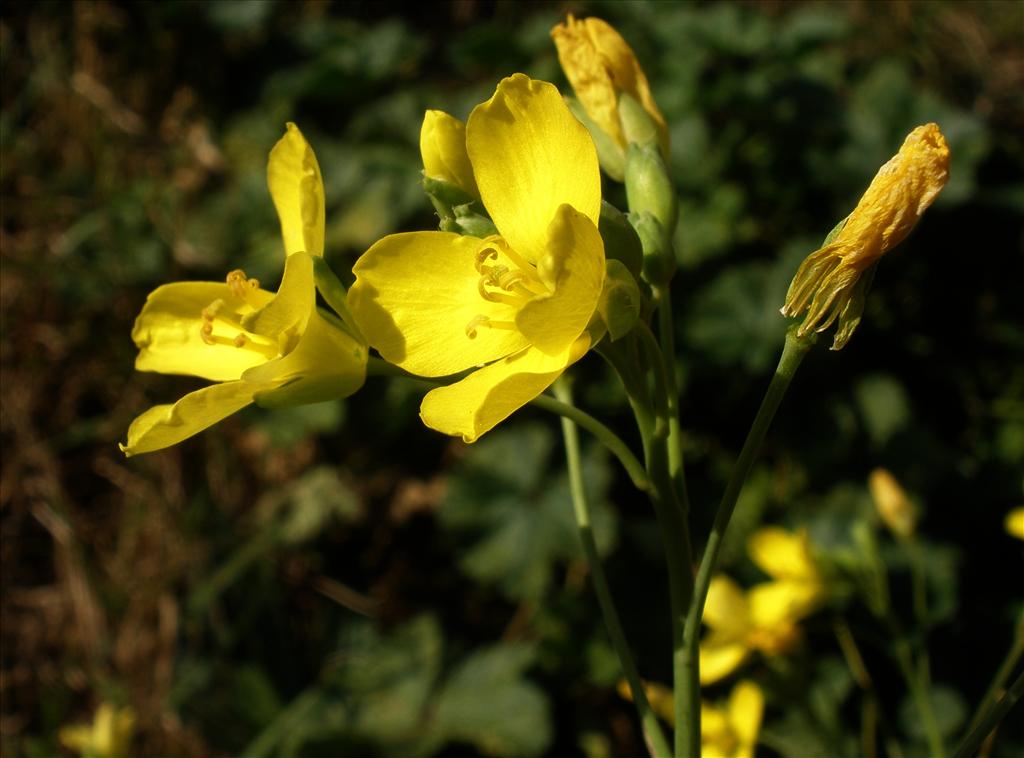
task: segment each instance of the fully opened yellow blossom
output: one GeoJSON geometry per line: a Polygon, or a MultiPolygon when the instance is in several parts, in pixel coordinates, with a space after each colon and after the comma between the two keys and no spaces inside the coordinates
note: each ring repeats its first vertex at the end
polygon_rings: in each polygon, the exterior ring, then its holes
{"type": "Polygon", "coordinates": [[[62,728],[58,735],[61,746],[76,751],[82,756],[90,758],[124,758],[128,756],[135,725],[135,716],[131,708],[123,708],[117,709],[109,703],[102,703],[97,710],[92,724],[71,726],[62,728]]]}
{"type": "Polygon", "coordinates": [[[556,46],[560,63],[573,89],[591,120],[624,150],[628,147],[619,114],[619,96],[626,93],[640,104],[653,121],[658,131],[659,142],[663,155],[668,156],[669,140],[667,124],[651,93],[647,79],[631,47],[611,25],[598,18],[577,19],[570,14],[564,23],[553,28],[551,34],[556,46]]]}
{"type": "Polygon", "coordinates": [[[444,376],[475,369],[459,382],[430,391],[423,400],[420,416],[428,427],[473,441],[545,390],[567,367],[580,358],[601,334],[587,331],[603,287],[605,264],[603,244],[597,229],[602,195],[595,147],[584,127],[571,114],[554,86],[517,74],[500,82],[493,97],[473,110],[466,127],[466,146],[481,199],[500,234],[484,238],[432,231],[391,235],[375,243],[354,265],[356,280],[348,295],[349,308],[368,341],[388,361],[420,376],[444,376]]]}
{"type": "Polygon", "coordinates": [[[755,650],[769,656],[784,653],[799,640],[799,629],[797,622],[813,610],[825,595],[825,586],[805,532],[791,533],[777,527],[766,527],[755,532],[748,542],[748,552],[752,560],[774,580],[753,586],[746,594],[732,579],[722,575],[714,577],[709,588],[703,619],[710,631],[700,645],[700,679],[705,685],[720,680],[732,672],[755,650]]]}
{"type": "MultiPolygon", "coordinates": [[[[743,680],[734,687],[725,707],[701,702],[701,750],[704,758],[752,758],[760,729],[764,704],[763,694],[756,684],[748,680],[743,680]]],[[[674,697],[672,691],[663,684],[644,682],[643,686],[645,695],[653,711],[669,724],[675,725],[674,697]]],[[[627,681],[619,681],[618,693],[628,700],[632,700],[632,692],[627,681]]]]}
{"type": "Polygon", "coordinates": [[[289,123],[287,132],[270,153],[267,181],[279,216],[287,258],[281,286],[277,294],[259,288],[259,283],[239,270],[229,273],[226,282],[187,282],[164,285],[150,294],[131,334],[140,351],[136,361],[137,370],[198,376],[218,383],[190,393],[173,405],[158,405],[143,413],[131,424],[123,450],[128,456],[160,449],[182,441],[254,402],[266,407],[295,405],[348,396],[364,382],[367,353],[365,343],[323,316],[316,307],[313,257],[323,255],[325,219],[323,185],[315,156],[299,130],[289,123]]]}
{"type": "Polygon", "coordinates": [[[905,238],[948,181],[950,152],[937,124],[931,123],[916,128],[908,135],[898,153],[882,166],[858,204],[835,236],[824,246],[807,257],[801,265],[790,286],[782,312],[786,317],[794,317],[808,311],[798,331],[800,336],[823,331],[838,319],[839,324],[832,349],[841,349],[852,335],[863,311],[864,293],[862,275],[886,253],[905,238]]]}

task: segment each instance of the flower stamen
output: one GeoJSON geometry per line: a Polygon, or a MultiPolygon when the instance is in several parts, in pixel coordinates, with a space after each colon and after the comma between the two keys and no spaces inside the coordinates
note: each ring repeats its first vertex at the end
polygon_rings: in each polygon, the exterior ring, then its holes
{"type": "Polygon", "coordinates": [[[247,303],[249,302],[249,295],[254,291],[259,288],[259,281],[254,278],[247,278],[243,270],[239,269],[235,269],[228,273],[226,280],[232,295],[236,298],[247,303]]]}
{"type": "Polygon", "coordinates": [[[476,316],[468,322],[465,329],[468,339],[475,339],[478,334],[478,328],[484,327],[489,328],[509,330],[515,330],[516,327],[513,321],[493,320],[481,314],[476,316]]]}

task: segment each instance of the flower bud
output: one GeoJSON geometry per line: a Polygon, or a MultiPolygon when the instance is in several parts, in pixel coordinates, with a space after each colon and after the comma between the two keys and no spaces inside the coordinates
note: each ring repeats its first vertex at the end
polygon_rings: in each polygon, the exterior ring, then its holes
{"type": "Polygon", "coordinates": [[[832,349],[841,349],[849,339],[861,317],[867,286],[862,280],[882,256],[905,238],[945,185],[949,175],[949,150],[938,125],[932,123],[916,127],[908,136],[897,154],[881,167],[857,206],[838,230],[834,230],[823,246],[804,260],[791,283],[782,312],[783,316],[794,317],[808,311],[797,333],[802,337],[810,333],[823,331],[838,319],[839,325],[832,349]]]}
{"type": "Polygon", "coordinates": [[[916,509],[904,490],[890,472],[882,468],[877,468],[869,475],[869,487],[878,515],[886,526],[900,539],[909,539],[914,535],[917,519],[916,509]]]}
{"type": "Polygon", "coordinates": [[[634,277],[640,277],[643,263],[643,251],[639,237],[624,214],[608,202],[602,200],[599,221],[599,231],[603,240],[606,258],[621,261],[634,277]]]}
{"type": "Polygon", "coordinates": [[[609,258],[606,262],[606,274],[600,299],[598,305],[598,311],[607,328],[611,341],[615,341],[632,330],[640,315],[642,303],[641,293],[634,277],[620,261],[609,258]]]}
{"type": "Polygon", "coordinates": [[[557,48],[559,60],[568,80],[591,120],[623,150],[629,146],[629,139],[623,128],[620,109],[621,95],[626,94],[641,106],[655,124],[658,142],[664,156],[669,155],[669,139],[667,125],[651,94],[647,79],[632,49],[615,29],[599,18],[576,19],[570,14],[564,23],[552,28],[551,35],[557,48]]]}
{"type": "Polygon", "coordinates": [[[671,235],[675,229],[678,217],[678,198],[664,162],[655,144],[641,145],[634,143],[627,150],[625,177],[626,191],[630,212],[640,214],[649,213],[657,219],[667,235],[671,235]]]}
{"type": "Polygon", "coordinates": [[[566,97],[565,100],[574,116],[584,125],[593,140],[598,156],[600,166],[610,178],[618,182],[624,181],[625,163],[625,151],[612,136],[607,133],[592,119],[579,101],[574,98],[566,97]]]}
{"type": "Polygon", "coordinates": [[[637,215],[631,213],[629,218],[641,241],[643,252],[643,277],[653,285],[659,286],[669,283],[675,271],[675,261],[671,246],[664,228],[656,218],[650,213],[644,213],[637,215]]]}
{"type": "Polygon", "coordinates": [[[440,110],[426,110],[421,127],[420,138],[420,148],[423,165],[424,176],[453,185],[458,188],[472,200],[480,197],[466,147],[465,123],[440,110]]]}

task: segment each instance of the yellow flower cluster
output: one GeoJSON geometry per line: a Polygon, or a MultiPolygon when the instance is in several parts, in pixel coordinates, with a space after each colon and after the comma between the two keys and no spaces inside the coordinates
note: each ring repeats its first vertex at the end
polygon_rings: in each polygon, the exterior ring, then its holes
{"type": "Polygon", "coordinates": [[[735,581],[724,575],[713,577],[709,588],[703,619],[710,630],[700,645],[700,677],[702,684],[710,684],[725,678],[737,668],[755,651],[771,656],[787,652],[800,638],[799,621],[813,611],[825,597],[826,588],[806,531],[792,533],[776,527],[765,527],[754,533],[748,541],[748,552],[753,562],[773,579],[744,592],[735,581]]]}

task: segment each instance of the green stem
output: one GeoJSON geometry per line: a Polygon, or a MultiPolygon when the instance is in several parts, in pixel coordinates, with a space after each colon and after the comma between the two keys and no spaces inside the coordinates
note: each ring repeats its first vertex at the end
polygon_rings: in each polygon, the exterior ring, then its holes
{"type": "MultiPolygon", "coordinates": [[[[792,327],[787,333],[784,347],[778,365],[747,436],[715,516],[712,528],[697,572],[693,600],[686,615],[684,632],[687,652],[686,661],[688,686],[699,688],[699,636],[701,620],[710,582],[715,569],[724,536],[739,496],[773,418],[803,358],[813,344],[815,338],[801,338],[796,335],[796,330],[792,327]]],[[[696,713],[690,717],[699,719],[699,701],[690,704],[696,713]]]]}
{"type": "Polygon", "coordinates": [[[1017,622],[1014,638],[1010,648],[992,680],[990,685],[982,699],[968,727],[968,731],[973,730],[981,721],[985,714],[996,700],[1004,684],[1024,654],[1024,611],[1017,622]]]}
{"type": "MultiPolygon", "coordinates": [[[[642,491],[647,491],[651,486],[644,466],[636,457],[625,442],[600,421],[574,406],[565,404],[549,396],[541,395],[530,402],[530,405],[569,419],[592,434],[620,461],[635,487],[642,491]]],[[[447,383],[410,374],[400,368],[381,359],[372,356],[368,359],[367,376],[389,376],[409,379],[434,388],[443,386],[447,383]]]]}
{"type": "MultiPolygon", "coordinates": [[[[652,754],[657,758],[668,757],[672,754],[657,717],[650,706],[612,598],[600,558],[592,527],[589,506],[584,486],[577,429],[576,424],[564,415],[561,420],[575,517],[585,555],[588,562],[594,588],[607,630],[617,654],[639,715],[646,741],[652,754]]],[[[554,392],[559,401],[572,408],[572,395],[568,382],[563,378],[555,383],[554,392]]]]}
{"type": "Polygon", "coordinates": [[[668,457],[667,380],[659,345],[647,325],[640,321],[634,331],[640,338],[648,360],[642,364],[652,366],[655,380],[653,403],[643,374],[637,374],[635,362],[626,360],[620,350],[608,349],[603,353],[622,379],[642,437],[648,475],[652,486],[648,493],[655,511],[665,551],[668,571],[672,629],[675,724],[675,750],[677,756],[699,756],[700,746],[699,705],[699,689],[694,689],[684,677],[686,669],[686,648],[683,635],[684,621],[692,596],[693,584],[692,562],[688,529],[669,470],[668,457]]]}
{"type": "Polygon", "coordinates": [[[932,702],[929,689],[925,687],[919,674],[914,665],[912,651],[906,639],[901,637],[895,644],[895,652],[897,661],[920,716],[932,758],[942,758],[946,755],[944,746],[932,702]]]}
{"type": "Polygon", "coordinates": [[[684,521],[689,519],[690,504],[685,474],[682,433],[678,405],[679,391],[675,368],[674,328],[670,289],[670,285],[666,285],[656,289],[658,296],[658,335],[666,371],[669,427],[668,449],[669,459],[669,472],[677,491],[683,510],[684,521]]]}
{"type": "Polygon", "coordinates": [[[953,758],[972,758],[983,741],[989,736],[999,723],[1014,706],[1024,693],[1024,671],[1022,671],[1004,695],[989,711],[976,727],[971,730],[955,751],[953,758]]]}

